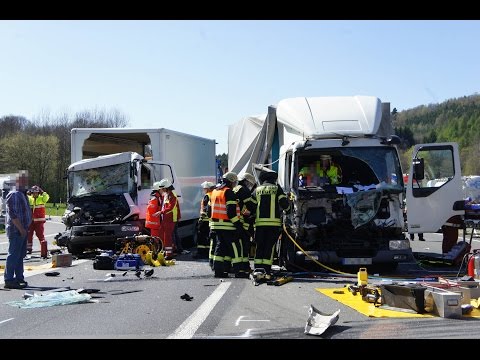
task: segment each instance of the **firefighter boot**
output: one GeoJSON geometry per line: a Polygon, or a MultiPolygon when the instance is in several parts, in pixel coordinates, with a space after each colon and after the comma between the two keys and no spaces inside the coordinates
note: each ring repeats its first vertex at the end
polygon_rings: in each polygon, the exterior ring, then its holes
{"type": "Polygon", "coordinates": [[[41,257],[45,259],[50,258],[47,247],[47,242],[46,240],[42,240],[41,242],[40,240],[41,250],[41,257]]]}

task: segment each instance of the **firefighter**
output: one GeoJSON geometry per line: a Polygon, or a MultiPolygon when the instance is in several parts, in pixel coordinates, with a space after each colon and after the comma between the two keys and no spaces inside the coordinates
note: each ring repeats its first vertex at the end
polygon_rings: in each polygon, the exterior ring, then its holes
{"type": "Polygon", "coordinates": [[[286,211],[290,208],[289,200],[280,186],[276,183],[278,175],[275,171],[268,169],[263,169],[259,176],[260,184],[253,192],[254,201],[257,205],[255,223],[255,238],[256,248],[254,260],[254,265],[255,269],[264,269],[268,281],[271,277],[271,267],[273,263],[274,251],[275,245],[281,233],[281,214],[282,210],[286,211]]]}
{"type": "Polygon", "coordinates": [[[162,206],[161,195],[159,190],[160,188],[160,182],[155,182],[152,187],[151,196],[147,208],[146,212],[145,227],[150,230],[150,235],[154,237],[160,237],[161,239],[160,233],[161,219],[160,215],[160,211],[162,206]]]}
{"type": "Polygon", "coordinates": [[[240,249],[240,233],[243,229],[240,219],[240,211],[235,194],[232,189],[234,188],[237,182],[237,175],[233,172],[227,172],[222,177],[222,182],[217,188],[213,190],[210,199],[210,203],[207,208],[207,212],[212,220],[210,224],[212,232],[215,237],[215,245],[213,259],[213,270],[216,278],[227,278],[230,270],[236,275],[240,269],[241,256],[240,249]]]}
{"type": "Polygon", "coordinates": [[[33,238],[34,232],[40,241],[41,257],[45,259],[52,257],[48,252],[46,239],[44,233],[44,225],[46,221],[46,210],[45,205],[49,199],[49,194],[37,185],[35,185],[27,192],[29,204],[33,215],[33,220],[29,228],[27,240],[27,254],[31,254],[33,247],[33,238]]]}
{"type": "Polygon", "coordinates": [[[240,265],[240,272],[238,276],[247,278],[251,270],[249,259],[251,244],[251,239],[253,236],[253,229],[254,217],[256,206],[251,193],[256,185],[255,177],[251,174],[246,172],[238,178],[238,185],[234,187],[233,191],[236,194],[240,210],[240,221],[242,224],[244,231],[241,232],[241,236],[240,243],[241,247],[242,261],[240,265]],[[251,227],[252,233],[249,232],[251,227]]]}
{"type": "Polygon", "coordinates": [[[209,259],[210,238],[209,236],[210,232],[210,228],[209,223],[210,219],[207,213],[207,207],[210,200],[211,193],[215,187],[214,183],[206,181],[201,184],[201,186],[204,192],[204,196],[200,203],[200,216],[198,221],[196,230],[197,236],[197,251],[193,258],[198,259],[209,259]]]}
{"type": "Polygon", "coordinates": [[[176,222],[178,222],[180,213],[178,200],[173,191],[173,187],[170,180],[164,178],[157,184],[162,197],[162,204],[160,212],[161,219],[160,236],[164,243],[165,255],[165,259],[173,259],[173,250],[174,245],[173,240],[173,234],[176,222]]]}

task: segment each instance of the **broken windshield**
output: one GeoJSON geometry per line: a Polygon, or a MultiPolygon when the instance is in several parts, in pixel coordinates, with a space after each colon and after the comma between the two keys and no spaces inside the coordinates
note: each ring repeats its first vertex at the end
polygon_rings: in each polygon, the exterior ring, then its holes
{"type": "Polygon", "coordinates": [[[68,174],[68,180],[70,196],[83,196],[93,194],[107,195],[116,194],[122,194],[130,191],[133,186],[133,182],[130,178],[129,163],[124,163],[103,167],[77,171],[73,171],[68,174]]]}
{"type": "Polygon", "coordinates": [[[324,170],[328,176],[330,171],[340,179],[334,185],[339,186],[354,187],[356,191],[357,189],[366,190],[372,188],[388,186],[388,188],[394,188],[403,189],[403,180],[400,162],[395,148],[387,147],[344,147],[340,148],[332,148],[319,150],[309,150],[299,154],[299,186],[320,185],[318,184],[309,184],[309,180],[315,179],[316,172],[321,172],[320,163],[321,159],[326,158],[330,159],[332,168],[336,168],[335,171],[328,169],[324,170]],[[306,179],[302,179],[305,177],[304,171],[307,173],[306,179]]]}

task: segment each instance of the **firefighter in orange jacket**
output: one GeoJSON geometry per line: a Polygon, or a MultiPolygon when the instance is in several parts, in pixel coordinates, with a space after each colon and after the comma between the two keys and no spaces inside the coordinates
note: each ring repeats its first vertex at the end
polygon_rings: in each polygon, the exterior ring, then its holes
{"type": "Polygon", "coordinates": [[[242,257],[240,241],[242,228],[242,224],[240,221],[240,209],[237,202],[237,197],[233,191],[238,179],[236,173],[232,172],[228,172],[222,176],[222,184],[212,191],[207,211],[212,220],[210,224],[211,230],[216,239],[213,261],[213,268],[216,278],[227,278],[230,270],[236,275],[239,273],[242,257]]]}
{"type": "Polygon", "coordinates": [[[44,233],[44,225],[46,221],[46,210],[45,205],[49,199],[49,194],[41,189],[38,185],[35,185],[27,192],[29,204],[33,215],[33,220],[29,228],[27,240],[27,254],[31,254],[33,247],[33,235],[36,234],[40,242],[41,253],[41,257],[46,259],[50,257],[48,251],[47,244],[44,233]]]}
{"type": "Polygon", "coordinates": [[[173,192],[173,187],[169,179],[162,179],[158,184],[158,186],[162,196],[162,206],[160,212],[161,219],[160,236],[163,241],[165,252],[165,258],[170,260],[173,256],[173,246],[174,248],[173,236],[174,228],[180,217],[180,211],[177,196],[173,192]]]}
{"type": "Polygon", "coordinates": [[[151,193],[152,197],[149,201],[146,212],[145,227],[150,230],[150,235],[156,237],[160,237],[161,239],[160,232],[161,223],[160,212],[162,204],[161,199],[161,195],[159,191],[159,182],[153,183],[153,189],[151,193]]]}

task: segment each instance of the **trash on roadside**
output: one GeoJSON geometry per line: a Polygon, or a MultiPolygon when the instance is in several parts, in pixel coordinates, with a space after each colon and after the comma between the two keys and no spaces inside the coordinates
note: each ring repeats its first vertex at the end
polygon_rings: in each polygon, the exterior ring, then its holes
{"type": "Polygon", "coordinates": [[[23,300],[14,301],[6,302],[5,304],[16,307],[21,308],[32,308],[49,307],[59,305],[77,304],[80,303],[96,302],[95,300],[91,300],[91,296],[88,294],[81,294],[75,290],[70,290],[68,291],[58,292],[54,292],[42,295],[37,294],[35,293],[31,296],[23,300]]]}
{"type": "Polygon", "coordinates": [[[181,299],[186,301],[190,301],[195,297],[190,296],[189,294],[185,293],[184,295],[180,296],[181,299]]]}
{"type": "Polygon", "coordinates": [[[45,275],[46,276],[52,277],[60,275],[60,273],[55,271],[51,271],[53,272],[46,272],[45,275]]]}
{"type": "Polygon", "coordinates": [[[336,313],[331,314],[327,314],[322,312],[317,309],[311,304],[309,311],[309,317],[306,324],[305,328],[304,333],[314,335],[320,335],[324,333],[327,328],[336,323],[339,317],[340,309],[335,312],[336,313]]]}

